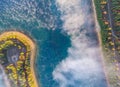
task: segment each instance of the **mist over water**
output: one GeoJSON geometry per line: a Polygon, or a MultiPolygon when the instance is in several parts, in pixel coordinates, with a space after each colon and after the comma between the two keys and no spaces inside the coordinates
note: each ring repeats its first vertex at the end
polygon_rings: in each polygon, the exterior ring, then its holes
{"type": "Polygon", "coordinates": [[[54,80],[55,80],[59,83],[60,87],[107,87],[105,78],[102,65],[101,59],[101,55],[98,41],[96,32],[96,24],[95,22],[93,9],[92,5],[92,1],[90,0],[56,0],[56,3],[58,8],[61,13],[61,19],[63,22],[63,31],[67,33],[67,34],[71,36],[71,42],[72,46],[68,49],[68,57],[61,62],[60,63],[53,72],[53,74],[54,80]]]}

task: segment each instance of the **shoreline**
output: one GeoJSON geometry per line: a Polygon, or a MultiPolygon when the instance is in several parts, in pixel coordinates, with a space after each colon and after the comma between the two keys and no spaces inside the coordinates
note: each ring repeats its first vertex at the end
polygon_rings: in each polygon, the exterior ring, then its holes
{"type": "Polygon", "coordinates": [[[36,54],[35,56],[36,52],[36,46],[34,42],[32,41],[34,40],[30,40],[32,39],[28,37],[28,36],[21,32],[17,31],[5,31],[4,33],[3,31],[0,35],[0,41],[3,40],[7,40],[5,39],[11,36],[12,38],[12,36],[16,36],[16,39],[20,40],[20,41],[24,43],[22,44],[25,44],[28,43],[26,44],[30,46],[30,51],[33,51],[31,52],[30,61],[30,67],[33,79],[34,79],[34,85],[35,87],[39,87],[37,82],[38,82],[36,78],[35,69],[34,70],[35,66],[34,67],[35,63],[34,65],[35,59],[36,54]],[[25,43],[25,42],[26,42],[27,43],[25,43]]]}
{"type": "Polygon", "coordinates": [[[101,63],[102,61],[102,65],[105,76],[107,82],[107,86],[110,87],[108,78],[106,72],[105,67],[104,56],[102,50],[103,50],[102,47],[102,39],[100,30],[101,28],[98,21],[97,16],[96,8],[95,3],[94,1],[96,0],[92,0],[92,4],[94,16],[95,22],[96,28],[95,26],[96,30],[96,31],[98,38],[100,51],[101,53],[100,52],[101,56],[101,61],[102,59],[101,63]]]}

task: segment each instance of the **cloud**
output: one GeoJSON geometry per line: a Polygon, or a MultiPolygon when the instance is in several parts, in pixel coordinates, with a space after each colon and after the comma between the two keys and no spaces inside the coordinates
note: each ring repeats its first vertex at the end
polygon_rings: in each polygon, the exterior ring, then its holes
{"type": "Polygon", "coordinates": [[[0,77],[0,87],[5,87],[5,84],[3,82],[3,78],[1,74],[0,77]]]}
{"type": "Polygon", "coordinates": [[[53,72],[53,78],[59,83],[60,87],[102,87],[98,85],[101,81],[101,79],[104,79],[103,71],[102,69],[100,60],[101,56],[98,44],[96,47],[96,39],[92,39],[93,36],[94,38],[94,35],[90,36],[88,35],[95,31],[95,24],[93,11],[91,9],[91,4],[87,4],[92,2],[90,1],[92,0],[56,0],[56,4],[58,8],[61,12],[61,19],[63,22],[63,31],[64,31],[69,35],[71,36],[71,42],[72,46],[68,49],[68,57],[57,65],[57,66],[53,72]],[[92,44],[93,46],[89,45],[92,44]]]}
{"type": "Polygon", "coordinates": [[[57,0],[56,3],[59,8],[57,8],[61,11],[62,17],[61,18],[64,23],[63,27],[65,31],[67,31],[68,34],[71,34],[77,32],[77,30],[80,30],[77,28],[81,28],[80,27],[84,22],[84,14],[83,16],[82,12],[79,2],[80,4],[80,0],[61,0],[63,1],[57,0]]]}
{"type": "Polygon", "coordinates": [[[93,60],[92,61],[92,57],[91,59],[87,58],[79,59],[67,58],[66,60],[62,61],[62,63],[58,66],[57,67],[55,71],[53,73],[54,76],[55,74],[54,79],[55,79],[62,84],[59,84],[62,86],[60,87],[65,87],[69,85],[71,85],[75,87],[76,87],[76,82],[79,87],[84,87],[82,86],[87,87],[89,85],[91,85],[98,81],[96,78],[98,78],[102,75],[99,75],[101,72],[99,68],[101,67],[97,64],[97,62],[93,60]],[[85,85],[80,85],[82,84],[85,83],[83,84],[85,85]],[[81,83],[82,81],[83,83],[81,83]],[[78,82],[80,83],[77,83],[78,82]]]}
{"type": "Polygon", "coordinates": [[[0,87],[10,87],[10,86],[7,76],[4,71],[2,66],[0,64],[0,87]]]}

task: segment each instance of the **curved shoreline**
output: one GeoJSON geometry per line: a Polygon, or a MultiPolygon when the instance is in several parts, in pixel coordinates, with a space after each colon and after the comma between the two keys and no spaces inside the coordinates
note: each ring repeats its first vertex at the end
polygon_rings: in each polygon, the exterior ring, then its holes
{"type": "Polygon", "coordinates": [[[24,43],[25,45],[30,46],[30,51],[33,51],[31,52],[30,61],[30,67],[33,79],[34,79],[34,87],[39,87],[37,81],[34,67],[35,58],[36,50],[36,46],[34,42],[26,35],[21,32],[17,31],[6,31],[0,34],[0,41],[4,40],[4,41],[9,37],[14,37],[24,43]],[[27,44],[26,45],[26,43],[27,43],[27,44]]]}

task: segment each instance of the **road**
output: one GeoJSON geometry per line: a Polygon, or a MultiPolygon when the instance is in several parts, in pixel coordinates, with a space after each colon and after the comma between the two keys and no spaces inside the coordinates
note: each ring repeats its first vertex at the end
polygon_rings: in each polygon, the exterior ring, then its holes
{"type": "MultiPolygon", "coordinates": [[[[111,29],[112,36],[112,40],[114,44],[113,47],[116,48],[115,43],[115,39],[117,39],[119,38],[115,35],[114,30],[113,22],[114,22],[112,18],[112,13],[111,9],[112,5],[111,7],[111,1],[109,0],[107,0],[107,5],[109,18],[109,26],[111,29]]],[[[116,50],[113,51],[115,55],[114,56],[115,62],[116,60],[115,64],[116,64],[116,69],[119,69],[117,71],[120,73],[120,64],[118,61],[116,61],[119,57],[118,56],[116,50]]],[[[120,75],[119,73],[119,77],[120,75]]]]}
{"type": "MultiPolygon", "coordinates": [[[[115,39],[116,35],[114,34],[113,27],[113,22],[112,18],[111,5],[111,1],[109,0],[107,0],[107,5],[108,13],[109,19],[108,17],[109,21],[109,28],[111,28],[112,38],[113,43],[115,44],[115,39]]],[[[116,51],[114,51],[115,55],[116,53],[116,51]]],[[[112,46],[115,48],[115,45],[112,46]]],[[[115,56],[116,59],[116,54],[115,56]]]]}
{"type": "Polygon", "coordinates": [[[114,23],[112,17],[112,13],[111,9],[112,5],[111,7],[111,1],[109,0],[107,0],[107,6],[108,10],[109,22],[109,27],[112,28],[111,33],[112,31],[112,35],[114,38],[118,38],[115,34],[113,30],[114,29],[113,25],[114,23]]]}

